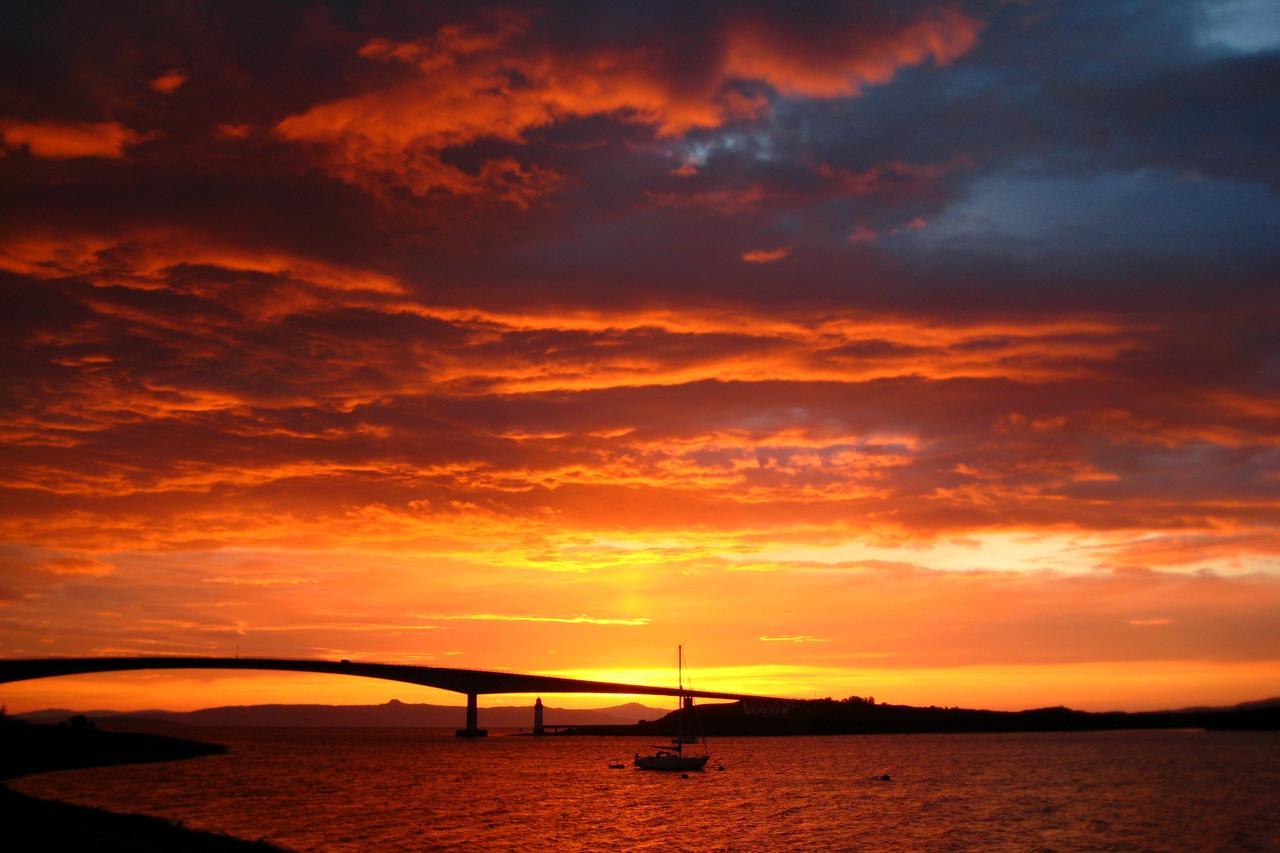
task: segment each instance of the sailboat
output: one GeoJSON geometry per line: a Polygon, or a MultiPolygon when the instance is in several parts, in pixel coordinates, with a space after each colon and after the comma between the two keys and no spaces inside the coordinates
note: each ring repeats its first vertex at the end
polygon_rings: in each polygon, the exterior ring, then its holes
{"type": "Polygon", "coordinates": [[[635,753],[634,764],[638,769],[647,770],[679,771],[702,770],[710,758],[706,753],[705,738],[703,740],[703,755],[684,755],[684,745],[698,742],[696,737],[685,737],[684,726],[686,696],[683,692],[683,659],[682,646],[678,646],[678,733],[669,746],[655,746],[655,754],[642,756],[635,753]]]}

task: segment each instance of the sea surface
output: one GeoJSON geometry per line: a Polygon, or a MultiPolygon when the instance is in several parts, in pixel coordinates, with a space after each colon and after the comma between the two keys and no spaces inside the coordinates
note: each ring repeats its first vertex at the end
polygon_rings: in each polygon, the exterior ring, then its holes
{"type": "Polygon", "coordinates": [[[186,761],[56,772],[11,781],[24,793],[119,811],[141,812],[298,850],[536,849],[771,850],[785,849],[1058,850],[1280,850],[1280,734],[1189,731],[746,738],[712,741],[708,771],[688,776],[632,770],[629,759],[650,743],[630,738],[493,736],[470,742],[438,730],[374,729],[192,729],[188,736],[229,745],[232,753],[186,761]],[[627,762],[627,769],[609,769],[612,761],[627,762]]]}

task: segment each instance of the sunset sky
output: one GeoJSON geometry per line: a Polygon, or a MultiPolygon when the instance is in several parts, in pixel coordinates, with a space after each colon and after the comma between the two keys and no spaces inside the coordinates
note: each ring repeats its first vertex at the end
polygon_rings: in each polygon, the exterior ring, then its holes
{"type": "MultiPolygon", "coordinates": [[[[700,688],[803,697],[873,695],[881,702],[998,707],[1150,708],[1244,701],[1280,693],[1280,13],[1271,0],[681,3],[26,3],[0,11],[0,350],[0,656],[170,654],[347,658],[668,683],[682,641],[700,688]]],[[[7,707],[193,708],[244,702],[460,702],[452,693],[342,677],[154,673],[31,681],[0,688],[7,707]]]]}

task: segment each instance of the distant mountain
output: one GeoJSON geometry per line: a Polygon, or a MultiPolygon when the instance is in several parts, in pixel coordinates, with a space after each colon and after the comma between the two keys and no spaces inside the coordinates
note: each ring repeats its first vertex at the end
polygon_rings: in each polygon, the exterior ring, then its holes
{"type": "MultiPolygon", "coordinates": [[[[64,709],[50,709],[14,715],[18,719],[39,723],[57,723],[79,713],[109,727],[138,723],[192,726],[352,727],[458,727],[463,725],[465,711],[463,707],[408,703],[392,700],[382,705],[286,705],[282,704],[216,707],[187,712],[152,710],[124,712],[107,710],[79,711],[64,709]]],[[[631,725],[643,720],[656,720],[671,710],[655,708],[632,702],[598,709],[567,709],[544,706],[544,723],[549,726],[576,725],[631,725]]],[[[494,728],[531,728],[533,723],[532,706],[503,706],[479,709],[479,725],[494,728]]]]}
{"type": "MultiPolygon", "coordinates": [[[[700,706],[699,720],[709,734],[827,734],[869,732],[1025,731],[1187,727],[1264,729],[1280,727],[1280,697],[1223,707],[1207,707],[1149,712],[1083,712],[1060,707],[1008,712],[967,709],[887,705],[853,697],[845,701],[813,700],[788,703],[763,716],[744,709],[740,703],[700,706]]],[[[40,723],[58,723],[80,712],[106,729],[171,732],[190,726],[327,727],[461,727],[465,718],[463,707],[405,703],[393,700],[381,705],[261,705],[217,707],[188,712],[156,710],[125,712],[102,710],[79,712],[67,709],[52,709],[13,715],[19,719],[40,723]]],[[[544,723],[549,726],[572,726],[580,733],[615,734],[651,734],[677,730],[675,713],[633,702],[599,709],[566,709],[544,706],[544,723]]],[[[530,706],[480,708],[479,721],[482,727],[531,729],[534,715],[530,706]]]]}
{"type": "Polygon", "coordinates": [[[1280,696],[1266,699],[1243,702],[1230,706],[1217,707],[1213,706],[1197,706],[1179,709],[1174,713],[1200,713],[1237,710],[1236,711],[1262,710],[1280,708],[1280,696]]]}
{"type": "Polygon", "coordinates": [[[1250,710],[1267,709],[1280,707],[1280,696],[1267,699],[1240,703],[1231,707],[1237,710],[1250,710]]]}
{"type": "Polygon", "coordinates": [[[661,719],[631,726],[577,726],[567,734],[666,735],[697,730],[713,736],[858,734],[865,733],[1025,732],[1189,728],[1216,730],[1280,730],[1280,703],[1267,699],[1225,707],[1137,712],[1087,712],[1061,707],[1038,708],[1018,712],[879,704],[869,699],[853,697],[840,701],[829,699],[703,705],[680,722],[680,712],[673,711],[661,719]]]}

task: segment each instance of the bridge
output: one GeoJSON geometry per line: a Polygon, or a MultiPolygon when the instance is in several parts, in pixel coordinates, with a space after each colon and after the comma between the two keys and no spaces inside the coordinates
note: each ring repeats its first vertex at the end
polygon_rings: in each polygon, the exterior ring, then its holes
{"type": "MultiPolygon", "coordinates": [[[[583,680],[561,677],[485,670],[309,659],[166,657],[109,657],[0,659],[0,683],[69,675],[142,670],[181,669],[257,670],[333,674],[388,680],[436,688],[466,694],[466,727],[457,731],[460,737],[480,737],[487,733],[478,727],[477,698],[479,694],[523,693],[588,693],[675,696],[712,699],[786,701],[752,695],[657,686],[583,680]]],[[[534,731],[539,734],[543,731],[540,697],[535,705],[534,731]]]]}

